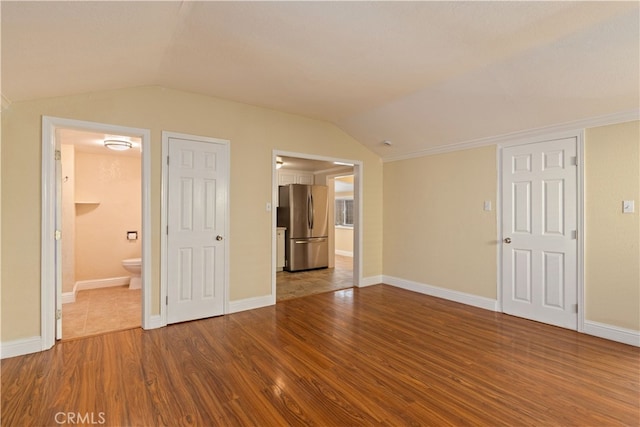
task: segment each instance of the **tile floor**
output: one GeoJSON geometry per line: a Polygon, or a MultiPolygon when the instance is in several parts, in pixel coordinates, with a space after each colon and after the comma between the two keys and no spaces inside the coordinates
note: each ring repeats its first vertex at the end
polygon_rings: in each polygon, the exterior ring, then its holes
{"type": "Polygon", "coordinates": [[[325,292],[349,288],[353,287],[353,258],[344,256],[335,255],[335,268],[329,268],[297,272],[292,273],[285,271],[277,272],[276,277],[276,301],[283,301],[289,299],[325,292]]]}
{"type": "Polygon", "coordinates": [[[99,334],[112,331],[141,327],[141,289],[131,290],[126,286],[120,286],[79,291],[76,296],[76,302],[62,305],[62,340],[99,334]]]}

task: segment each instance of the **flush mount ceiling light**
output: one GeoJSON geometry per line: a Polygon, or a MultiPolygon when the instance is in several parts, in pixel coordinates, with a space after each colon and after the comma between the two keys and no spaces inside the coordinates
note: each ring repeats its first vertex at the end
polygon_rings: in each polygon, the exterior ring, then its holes
{"type": "Polygon", "coordinates": [[[106,139],[108,140],[104,140],[104,146],[112,150],[119,151],[123,151],[132,148],[132,143],[128,141],[122,140],[110,139],[106,139]]]}

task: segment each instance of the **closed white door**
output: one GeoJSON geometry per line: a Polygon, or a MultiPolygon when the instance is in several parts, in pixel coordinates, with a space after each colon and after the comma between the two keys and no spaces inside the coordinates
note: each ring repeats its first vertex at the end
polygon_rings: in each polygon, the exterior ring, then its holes
{"type": "Polygon", "coordinates": [[[577,297],[576,182],[577,168],[575,164],[577,145],[576,137],[504,148],[502,154],[502,216],[503,220],[502,283],[503,311],[509,314],[571,329],[577,329],[577,297]]]}
{"type": "Polygon", "coordinates": [[[168,141],[169,148],[167,218],[167,322],[173,323],[221,315],[224,309],[225,249],[226,210],[228,189],[227,177],[228,157],[228,145],[170,137],[168,141]]]}

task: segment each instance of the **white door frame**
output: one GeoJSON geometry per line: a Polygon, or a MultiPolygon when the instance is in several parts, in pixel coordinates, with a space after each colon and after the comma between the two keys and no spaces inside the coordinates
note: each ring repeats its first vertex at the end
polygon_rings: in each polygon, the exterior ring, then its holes
{"type": "Polygon", "coordinates": [[[497,164],[498,172],[496,213],[497,227],[497,241],[498,245],[497,258],[497,308],[499,312],[503,312],[503,297],[502,292],[503,288],[502,267],[503,252],[502,205],[502,166],[503,148],[508,147],[549,141],[567,138],[576,138],[577,167],[576,192],[576,225],[577,231],[576,276],[578,313],[577,332],[584,332],[585,311],[584,278],[584,245],[585,239],[584,214],[584,129],[554,133],[543,136],[528,137],[504,143],[498,145],[497,156],[497,164]]]}
{"type": "MultiPolygon", "coordinates": [[[[231,163],[230,154],[230,141],[222,139],[166,131],[162,131],[162,176],[161,209],[161,263],[162,267],[161,274],[160,305],[160,317],[159,326],[167,326],[168,266],[168,247],[167,230],[168,224],[167,220],[168,212],[169,170],[168,166],[169,148],[169,138],[183,139],[209,143],[223,144],[226,148],[226,175],[227,189],[230,189],[230,167],[231,163]]],[[[224,265],[225,272],[224,276],[223,295],[223,314],[229,313],[229,295],[230,237],[230,210],[229,195],[227,192],[225,211],[224,250],[226,255],[224,265]]]]}
{"type": "Polygon", "coordinates": [[[363,183],[363,162],[359,160],[336,158],[286,151],[274,150],[272,154],[272,209],[272,277],[271,304],[276,304],[276,255],[277,233],[277,207],[278,197],[277,160],[280,156],[322,161],[337,162],[353,164],[354,186],[354,215],[355,219],[354,230],[353,276],[353,285],[359,287],[363,285],[362,266],[362,244],[363,240],[362,231],[363,210],[362,205],[363,183]]]}
{"type": "Polygon", "coordinates": [[[41,192],[42,202],[41,237],[41,334],[42,350],[47,350],[55,344],[56,308],[56,273],[62,266],[56,264],[56,242],[54,237],[56,229],[55,216],[57,199],[56,190],[56,170],[55,151],[59,148],[55,137],[56,129],[64,128],[122,135],[141,138],[142,186],[142,228],[141,232],[142,258],[142,327],[146,329],[151,328],[151,279],[150,252],[151,246],[150,185],[151,160],[150,149],[150,130],[93,122],[47,116],[42,116],[42,188],[41,192]]]}

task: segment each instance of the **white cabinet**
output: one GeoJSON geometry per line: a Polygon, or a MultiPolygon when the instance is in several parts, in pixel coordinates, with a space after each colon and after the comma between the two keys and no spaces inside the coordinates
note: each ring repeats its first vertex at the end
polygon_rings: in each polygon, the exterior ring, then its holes
{"type": "Polygon", "coordinates": [[[277,230],[276,253],[276,271],[283,271],[285,264],[285,227],[278,227],[277,230]]]}
{"type": "Polygon", "coordinates": [[[280,169],[278,172],[278,185],[299,184],[305,184],[310,185],[314,184],[314,176],[312,172],[304,171],[288,170],[284,170],[280,169]]]}

